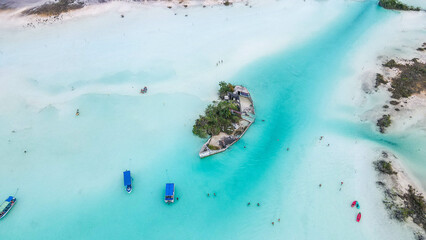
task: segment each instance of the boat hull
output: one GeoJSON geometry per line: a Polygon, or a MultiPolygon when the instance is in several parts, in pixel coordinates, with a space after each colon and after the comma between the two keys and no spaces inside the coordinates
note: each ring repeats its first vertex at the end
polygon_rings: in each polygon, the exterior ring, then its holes
{"type": "Polygon", "coordinates": [[[2,219],[8,214],[15,204],[16,202],[16,197],[15,199],[14,197],[13,202],[11,202],[9,207],[8,208],[4,213],[0,215],[0,219],[2,219]]]}

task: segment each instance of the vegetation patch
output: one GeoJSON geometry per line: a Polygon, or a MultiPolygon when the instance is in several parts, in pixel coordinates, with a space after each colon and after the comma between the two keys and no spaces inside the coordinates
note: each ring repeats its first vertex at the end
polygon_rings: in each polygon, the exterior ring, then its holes
{"type": "Polygon", "coordinates": [[[49,2],[37,7],[36,7],[23,11],[23,14],[28,15],[33,15],[33,14],[45,16],[57,16],[61,14],[62,13],[67,12],[73,10],[79,9],[84,7],[84,3],[83,2],[79,2],[75,0],[60,0],[56,2],[49,2]]]}
{"type": "Polygon", "coordinates": [[[398,64],[393,59],[382,65],[391,68],[397,68],[401,71],[396,77],[392,79],[391,89],[390,90],[392,93],[392,98],[397,99],[410,97],[411,95],[420,93],[426,89],[426,64],[420,62],[416,59],[412,59],[410,64],[398,64]]]}
{"type": "Polygon", "coordinates": [[[417,192],[410,184],[409,187],[404,194],[398,194],[393,190],[389,189],[385,189],[385,200],[383,201],[387,209],[390,210],[391,216],[392,218],[402,222],[402,221],[406,221],[408,217],[412,218],[414,223],[421,227],[426,231],[426,203],[422,194],[417,192]]]}
{"type": "Polygon", "coordinates": [[[407,191],[403,196],[404,200],[404,206],[408,215],[413,218],[413,222],[422,227],[426,232],[426,203],[422,194],[417,192],[410,184],[409,187],[407,191]]]}
{"type": "Polygon", "coordinates": [[[391,121],[389,113],[388,115],[383,115],[382,118],[378,119],[377,123],[376,125],[380,128],[380,132],[383,133],[385,133],[386,128],[390,126],[392,121],[391,121]]]}
{"type": "Polygon", "coordinates": [[[426,42],[421,45],[423,46],[416,49],[419,51],[426,51],[426,42]]]}
{"type": "MultiPolygon", "coordinates": [[[[215,101],[206,108],[204,115],[200,115],[193,126],[192,133],[202,138],[219,134],[220,132],[224,132],[228,134],[232,134],[234,128],[232,123],[238,123],[241,118],[238,114],[234,114],[231,110],[239,111],[239,105],[236,101],[232,100],[224,100],[217,102],[215,101]]],[[[220,84],[219,95],[223,98],[227,92],[232,92],[234,87],[232,84],[221,82],[220,84]]]]}
{"type": "Polygon", "coordinates": [[[418,7],[409,6],[403,3],[398,0],[379,0],[379,1],[378,5],[386,9],[400,10],[409,11],[420,11],[420,8],[418,7]]]}
{"type": "Polygon", "coordinates": [[[377,73],[376,76],[376,81],[375,86],[376,88],[380,86],[380,84],[386,84],[387,82],[388,81],[384,80],[384,78],[382,74],[377,73]]]}
{"type": "Polygon", "coordinates": [[[425,240],[425,235],[419,231],[418,231],[414,233],[415,240],[425,240]]]}
{"type": "Polygon", "coordinates": [[[380,160],[373,162],[375,169],[381,173],[390,175],[394,174],[398,174],[393,169],[390,161],[380,160]]]}
{"type": "MultiPolygon", "coordinates": [[[[385,160],[378,160],[373,163],[377,172],[384,174],[385,180],[375,182],[379,187],[383,189],[384,197],[383,202],[386,208],[389,212],[389,216],[393,219],[395,219],[401,222],[406,221],[411,218],[413,222],[426,231],[426,202],[423,195],[410,185],[408,185],[408,189],[404,189],[400,184],[397,177],[389,177],[398,173],[393,168],[390,161],[388,161],[388,153],[382,151],[382,157],[385,160]]],[[[416,237],[424,237],[423,233],[415,233],[416,237]]]]}
{"type": "Polygon", "coordinates": [[[386,67],[387,67],[391,69],[394,67],[398,67],[399,66],[396,62],[396,61],[392,59],[390,60],[384,64],[382,65],[386,67]]]}
{"type": "Polygon", "coordinates": [[[232,5],[232,2],[229,2],[229,0],[227,0],[223,3],[225,6],[229,6],[232,5]]]}
{"type": "Polygon", "coordinates": [[[212,145],[209,144],[208,147],[210,150],[220,150],[220,147],[212,145]]]}
{"type": "Polygon", "coordinates": [[[225,95],[229,92],[233,92],[235,86],[229,83],[223,82],[223,81],[219,83],[219,88],[220,86],[218,93],[219,93],[219,97],[222,99],[223,99],[225,95]]]}

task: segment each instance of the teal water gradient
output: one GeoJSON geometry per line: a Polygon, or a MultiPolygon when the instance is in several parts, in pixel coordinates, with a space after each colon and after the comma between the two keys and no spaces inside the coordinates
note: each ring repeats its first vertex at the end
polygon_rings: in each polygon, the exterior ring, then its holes
{"type": "MultiPolygon", "coordinates": [[[[53,108],[44,109],[33,121],[32,133],[18,133],[25,145],[38,147],[29,150],[35,157],[55,162],[57,170],[72,169],[64,175],[46,174],[46,182],[53,181],[62,187],[51,189],[55,196],[33,194],[34,200],[44,198],[48,205],[31,205],[32,199],[22,199],[7,220],[0,224],[0,236],[5,239],[303,239],[403,239],[408,232],[386,226],[382,229],[372,229],[367,225],[356,224],[346,205],[354,196],[338,195],[335,190],[324,189],[323,194],[318,193],[317,179],[308,179],[316,175],[308,168],[302,176],[299,169],[315,159],[305,158],[313,139],[324,129],[331,129],[346,137],[352,137],[351,131],[358,132],[359,126],[348,125],[350,130],[339,129],[346,123],[336,124],[324,120],[329,95],[341,77],[345,75],[345,58],[363,34],[367,34],[371,26],[387,18],[390,14],[377,7],[374,1],[350,2],[344,14],[331,26],[317,36],[286,51],[254,61],[228,81],[248,86],[253,96],[258,119],[243,138],[227,152],[202,160],[196,154],[204,141],[191,135],[192,124],[195,117],[194,110],[202,110],[208,103],[186,94],[160,94],[144,99],[139,97],[99,94],[88,94],[74,100],[70,105],[83,106],[81,118],[71,122],[53,108]],[[162,201],[165,182],[174,182],[179,200],[170,206],[162,201]],[[134,191],[130,196],[123,190],[121,170],[131,168],[134,179],[134,191]],[[93,185],[94,192],[81,191],[67,192],[67,186],[72,184],[76,175],[86,184],[93,185]],[[111,173],[111,186],[105,189],[96,179],[111,173]],[[30,206],[31,212],[23,212],[19,205],[30,206]],[[281,222],[272,227],[271,223],[279,218],[281,222]],[[174,112],[174,121],[170,121],[170,112],[174,112]],[[89,146],[90,151],[78,151],[89,146]],[[215,192],[216,197],[205,195],[215,192]],[[103,166],[96,164],[101,159],[103,166]],[[261,202],[260,208],[254,205],[261,202]]],[[[340,176],[350,171],[340,166],[326,166],[324,179],[340,184],[340,176]]],[[[19,148],[1,146],[8,153],[19,148]]],[[[13,138],[13,134],[4,132],[8,137],[13,138]]],[[[2,119],[2,124],[13,125],[2,119]]],[[[117,81],[109,78],[104,81],[117,81]]],[[[29,166],[28,175],[32,174],[29,166]]]]}

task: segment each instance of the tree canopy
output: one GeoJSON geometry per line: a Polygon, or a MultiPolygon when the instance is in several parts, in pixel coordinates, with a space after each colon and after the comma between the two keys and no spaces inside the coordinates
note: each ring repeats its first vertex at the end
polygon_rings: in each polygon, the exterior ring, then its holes
{"type": "MultiPolygon", "coordinates": [[[[200,115],[193,126],[192,132],[196,135],[202,138],[219,134],[220,132],[224,132],[230,134],[233,132],[233,128],[232,123],[237,123],[240,119],[239,115],[231,112],[231,108],[233,110],[239,111],[239,106],[237,102],[230,100],[223,100],[225,101],[214,102],[206,107],[204,115],[200,115]]],[[[221,82],[220,87],[219,94],[224,96],[227,92],[232,91],[234,87],[232,84],[221,82]]]]}

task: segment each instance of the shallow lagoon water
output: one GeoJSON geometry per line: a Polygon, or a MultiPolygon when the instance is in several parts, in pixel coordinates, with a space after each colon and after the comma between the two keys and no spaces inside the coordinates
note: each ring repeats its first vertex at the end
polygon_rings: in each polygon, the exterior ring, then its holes
{"type": "MultiPolygon", "coordinates": [[[[344,58],[366,39],[373,26],[396,16],[377,7],[373,1],[338,4],[341,14],[326,27],[289,48],[255,59],[225,79],[221,73],[196,79],[190,74],[174,69],[205,69],[208,74],[210,61],[201,51],[201,61],[194,66],[177,59],[186,49],[175,50],[170,61],[156,58],[138,63],[146,67],[139,70],[134,45],[143,41],[143,36],[113,28],[103,44],[92,39],[97,38],[95,29],[108,27],[97,21],[89,21],[85,28],[94,31],[87,34],[76,29],[74,33],[48,26],[32,41],[17,42],[24,33],[13,32],[13,43],[2,37],[1,44],[5,57],[0,62],[1,75],[17,80],[3,91],[3,96],[16,96],[7,104],[2,104],[0,150],[9,158],[2,160],[5,173],[0,176],[0,189],[12,194],[18,186],[18,204],[0,225],[0,237],[11,239],[118,239],[122,238],[149,239],[169,238],[175,239],[409,239],[413,236],[407,228],[388,219],[381,202],[381,192],[374,186],[375,174],[370,163],[378,148],[394,148],[391,144],[382,143],[379,135],[367,135],[363,124],[336,123],[326,116],[333,116],[336,103],[330,101],[337,84],[347,71],[344,58]],[[210,101],[220,80],[246,85],[252,93],[258,119],[243,138],[226,153],[200,160],[196,154],[204,141],[191,134],[193,121],[210,101]],[[179,201],[169,206],[162,201],[165,182],[174,182],[179,201]],[[130,168],[134,179],[134,193],[127,194],[122,185],[122,172],[130,168]],[[29,63],[22,59],[27,53],[38,53],[37,63],[20,73],[14,70],[29,63]],[[363,217],[361,223],[354,222],[357,212],[348,206],[355,199],[361,202],[363,217]],[[145,97],[136,93],[142,84],[152,88],[145,97]],[[48,56],[43,56],[35,43],[45,43],[48,56]],[[129,42],[116,38],[122,34],[133,36],[129,42]],[[74,65],[51,64],[68,60],[74,65]],[[92,54],[108,57],[103,62],[92,54]],[[34,91],[17,91],[16,87],[27,88],[34,91]],[[76,107],[82,115],[74,117],[76,107]],[[73,39],[72,34],[87,37],[73,39]],[[65,51],[53,56],[55,50],[65,51]],[[34,73],[33,78],[28,78],[28,73],[34,73]],[[341,180],[344,184],[339,192],[341,180]],[[206,197],[214,192],[218,195],[206,197]],[[80,47],[85,41],[88,46],[80,47]],[[318,140],[324,134],[324,141],[318,140]],[[190,84],[185,83],[186,75],[190,84]]],[[[158,57],[157,49],[146,53],[158,57]]],[[[134,12],[125,17],[134,20],[134,12]]],[[[425,156],[421,152],[413,161],[425,156]]],[[[158,35],[168,35],[159,29],[158,35]]],[[[177,48],[183,42],[174,42],[177,48]]],[[[221,10],[220,16],[228,15],[221,10]]]]}

